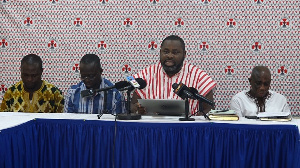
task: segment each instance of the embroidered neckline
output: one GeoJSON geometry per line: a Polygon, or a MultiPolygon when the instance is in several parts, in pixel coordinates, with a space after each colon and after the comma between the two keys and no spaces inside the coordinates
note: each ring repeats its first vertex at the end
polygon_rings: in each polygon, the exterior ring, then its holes
{"type": "Polygon", "coordinates": [[[268,90],[267,94],[263,97],[263,104],[261,108],[259,105],[258,98],[252,96],[250,93],[251,90],[250,89],[247,93],[246,91],[246,95],[250,98],[253,99],[257,107],[257,114],[260,112],[265,112],[265,104],[266,100],[268,100],[272,95],[268,90]]]}

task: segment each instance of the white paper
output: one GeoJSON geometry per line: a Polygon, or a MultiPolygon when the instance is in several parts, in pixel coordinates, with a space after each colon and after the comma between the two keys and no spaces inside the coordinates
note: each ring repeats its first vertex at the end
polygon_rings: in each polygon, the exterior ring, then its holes
{"type": "Polygon", "coordinates": [[[211,112],[210,110],[208,114],[217,115],[233,115],[237,113],[233,110],[211,110],[211,112]]]}
{"type": "Polygon", "coordinates": [[[261,112],[256,116],[259,117],[280,117],[289,116],[290,114],[290,112],[261,112]]]}

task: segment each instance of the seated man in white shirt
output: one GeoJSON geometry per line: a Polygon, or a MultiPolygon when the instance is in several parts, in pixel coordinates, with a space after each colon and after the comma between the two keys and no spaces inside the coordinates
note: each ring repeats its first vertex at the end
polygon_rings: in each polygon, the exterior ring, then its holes
{"type": "Polygon", "coordinates": [[[230,103],[230,109],[235,110],[240,117],[251,116],[257,116],[258,113],[263,112],[289,112],[290,114],[290,109],[288,104],[286,98],[282,95],[273,91],[269,90],[271,81],[271,72],[267,67],[263,66],[256,66],[252,71],[251,76],[249,80],[251,86],[250,90],[245,90],[235,95],[232,99],[230,103]]]}

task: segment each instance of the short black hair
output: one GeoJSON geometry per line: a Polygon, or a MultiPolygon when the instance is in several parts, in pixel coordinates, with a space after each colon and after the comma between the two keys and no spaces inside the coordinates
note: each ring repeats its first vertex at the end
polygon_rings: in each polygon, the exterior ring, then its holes
{"type": "Polygon", "coordinates": [[[162,47],[165,41],[168,40],[176,40],[180,41],[180,42],[182,45],[183,51],[185,51],[185,45],[184,40],[180,37],[176,35],[171,35],[167,37],[162,41],[161,46],[162,47]]]}
{"type": "Polygon", "coordinates": [[[97,68],[98,68],[102,69],[101,68],[100,60],[98,56],[94,54],[87,54],[85,55],[81,58],[80,63],[84,64],[88,64],[95,63],[93,64],[97,66],[97,68]]]}
{"type": "Polygon", "coordinates": [[[29,64],[35,64],[35,63],[39,64],[40,69],[43,70],[42,65],[42,63],[43,65],[42,60],[38,55],[34,54],[29,54],[25,56],[24,56],[21,61],[21,68],[24,63],[29,64]]]}

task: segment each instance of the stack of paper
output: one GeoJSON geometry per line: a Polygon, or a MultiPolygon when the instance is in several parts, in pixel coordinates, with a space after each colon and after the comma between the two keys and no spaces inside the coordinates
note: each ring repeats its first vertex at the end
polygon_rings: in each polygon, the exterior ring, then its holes
{"type": "Polygon", "coordinates": [[[216,120],[231,121],[235,121],[239,120],[239,116],[237,114],[234,110],[212,110],[208,113],[208,117],[212,120],[216,120]]]}
{"type": "Polygon", "coordinates": [[[292,119],[292,117],[290,113],[288,112],[262,112],[257,115],[257,116],[260,120],[265,121],[291,121],[292,119]]]}

